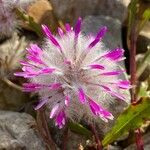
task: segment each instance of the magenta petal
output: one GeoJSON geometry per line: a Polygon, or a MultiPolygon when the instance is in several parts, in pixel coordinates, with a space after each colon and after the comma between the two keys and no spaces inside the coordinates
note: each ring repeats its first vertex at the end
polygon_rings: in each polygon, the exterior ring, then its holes
{"type": "Polygon", "coordinates": [[[79,88],[79,92],[78,90],[79,93],[78,94],[80,102],[83,104],[86,102],[86,96],[82,88],[79,88]]]}
{"type": "Polygon", "coordinates": [[[41,88],[44,86],[39,84],[33,83],[24,83],[23,86],[23,91],[28,92],[34,92],[41,89],[41,88]]]}
{"type": "Polygon", "coordinates": [[[97,69],[104,70],[105,69],[104,66],[103,66],[99,64],[92,64],[90,65],[89,65],[91,69],[97,69]]]}
{"type": "Polygon", "coordinates": [[[118,61],[121,60],[122,56],[123,58],[124,50],[120,48],[116,48],[116,49],[105,54],[103,57],[108,58],[114,61],[118,61]]]}
{"type": "Polygon", "coordinates": [[[101,119],[102,119],[107,122],[108,122],[108,119],[113,119],[113,118],[112,114],[105,109],[101,106],[98,104],[93,100],[89,98],[89,105],[91,110],[93,114],[101,117],[101,119]]]}
{"type": "Polygon", "coordinates": [[[93,47],[102,39],[105,34],[107,30],[107,27],[104,26],[104,27],[100,29],[100,30],[96,36],[97,37],[93,40],[95,41],[93,41],[89,44],[88,48],[92,48],[93,47]]]}
{"type": "Polygon", "coordinates": [[[55,122],[57,126],[61,129],[65,124],[66,120],[66,117],[64,111],[61,111],[57,116],[55,122]]]}
{"type": "Polygon", "coordinates": [[[60,37],[63,37],[64,33],[62,29],[58,27],[58,33],[60,37]]]}
{"type": "Polygon", "coordinates": [[[101,86],[105,91],[111,95],[116,97],[122,100],[125,100],[125,97],[121,94],[119,92],[115,92],[110,89],[110,88],[106,86],[102,86],[101,84],[101,86]]]}
{"type": "Polygon", "coordinates": [[[20,61],[20,64],[26,66],[30,67],[33,66],[33,65],[28,62],[24,61],[20,61]]]}
{"type": "Polygon", "coordinates": [[[66,23],[65,26],[66,31],[69,32],[71,31],[71,27],[69,23],[66,23]]]}
{"type": "Polygon", "coordinates": [[[41,70],[40,69],[39,74],[45,74],[50,73],[50,74],[54,72],[56,70],[53,68],[45,68],[41,70]]]}
{"type": "Polygon", "coordinates": [[[49,117],[52,118],[54,118],[57,113],[59,110],[59,104],[56,104],[52,109],[49,117]]]}
{"type": "Polygon", "coordinates": [[[118,70],[120,71],[116,71],[104,72],[99,75],[110,76],[119,75],[123,73],[125,71],[123,70],[118,70]]]}
{"type": "Polygon", "coordinates": [[[26,58],[31,61],[35,63],[42,64],[44,64],[42,60],[39,58],[31,55],[27,55],[26,58]]]}
{"type": "Polygon", "coordinates": [[[59,83],[54,83],[49,85],[50,89],[55,90],[60,88],[61,86],[61,84],[59,83]]]}
{"type": "Polygon", "coordinates": [[[39,109],[48,102],[48,101],[47,97],[46,99],[40,100],[38,104],[38,105],[35,106],[34,109],[37,110],[39,109]]]}
{"type": "Polygon", "coordinates": [[[133,86],[131,86],[129,81],[125,80],[121,80],[123,81],[119,81],[117,84],[117,86],[123,89],[129,89],[133,86]]]}
{"type": "Polygon", "coordinates": [[[26,73],[24,72],[17,72],[13,74],[16,76],[23,77],[27,76],[26,75],[26,73]]]}
{"type": "Polygon", "coordinates": [[[41,54],[42,52],[41,48],[36,44],[30,44],[30,48],[27,48],[27,51],[31,54],[36,56],[41,54]]]}
{"type": "Polygon", "coordinates": [[[55,46],[59,47],[60,51],[61,49],[61,48],[58,42],[54,36],[52,34],[46,25],[42,25],[42,28],[44,32],[49,39],[55,46]]]}
{"type": "Polygon", "coordinates": [[[81,29],[81,25],[82,19],[79,17],[77,22],[74,28],[75,36],[76,37],[78,37],[78,33],[79,34],[81,29]]]}
{"type": "Polygon", "coordinates": [[[65,105],[68,106],[69,106],[70,98],[70,96],[65,96],[65,105]]]}

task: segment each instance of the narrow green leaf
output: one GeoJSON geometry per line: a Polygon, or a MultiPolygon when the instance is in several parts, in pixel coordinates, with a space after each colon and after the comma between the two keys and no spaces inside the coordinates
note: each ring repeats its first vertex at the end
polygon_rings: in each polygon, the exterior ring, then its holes
{"type": "Polygon", "coordinates": [[[18,17],[22,20],[36,33],[37,33],[38,36],[42,36],[42,34],[41,25],[37,24],[34,20],[33,17],[32,17],[28,15],[23,11],[18,9],[16,9],[16,13],[18,17]]]}
{"type": "Polygon", "coordinates": [[[138,32],[139,33],[142,29],[147,21],[149,21],[150,17],[150,8],[149,8],[145,10],[142,17],[142,20],[139,25],[138,32]]]}
{"type": "Polygon", "coordinates": [[[114,126],[107,134],[102,142],[103,146],[107,146],[110,143],[114,141],[118,138],[123,135],[129,131],[134,130],[141,126],[143,122],[150,119],[150,98],[143,98],[135,104],[130,105],[122,114],[118,117],[114,126]]]}
{"type": "Polygon", "coordinates": [[[92,134],[91,131],[84,127],[80,124],[71,122],[70,121],[68,125],[70,129],[70,130],[77,133],[85,136],[89,138],[93,135],[92,134]]]}

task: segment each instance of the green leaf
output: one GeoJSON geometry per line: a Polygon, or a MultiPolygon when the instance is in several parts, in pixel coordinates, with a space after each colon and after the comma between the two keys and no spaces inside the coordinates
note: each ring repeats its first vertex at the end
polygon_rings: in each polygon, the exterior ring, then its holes
{"type": "Polygon", "coordinates": [[[93,135],[92,134],[91,131],[84,127],[80,124],[71,122],[70,121],[68,125],[70,129],[70,130],[77,133],[85,136],[89,138],[93,135]]]}
{"type": "Polygon", "coordinates": [[[121,136],[127,133],[128,133],[128,131],[134,130],[141,126],[143,122],[149,119],[150,119],[150,98],[143,98],[135,104],[130,105],[117,119],[115,124],[111,130],[107,133],[102,142],[103,146],[107,146],[110,143],[114,141],[121,136]]]}
{"type": "Polygon", "coordinates": [[[37,24],[34,20],[33,17],[32,17],[28,15],[23,11],[18,9],[16,9],[16,13],[18,17],[22,20],[36,33],[37,33],[38,36],[42,36],[42,34],[41,25],[37,24]]]}
{"type": "Polygon", "coordinates": [[[149,8],[145,10],[142,16],[142,20],[139,25],[138,32],[140,32],[144,26],[147,21],[149,21],[150,17],[150,8],[149,8]]]}

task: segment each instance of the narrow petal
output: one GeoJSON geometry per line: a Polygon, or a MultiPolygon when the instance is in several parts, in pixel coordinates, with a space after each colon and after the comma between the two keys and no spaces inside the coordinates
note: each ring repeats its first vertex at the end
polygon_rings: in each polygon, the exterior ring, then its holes
{"type": "Polygon", "coordinates": [[[109,76],[113,76],[122,74],[124,71],[125,70],[119,70],[117,71],[104,72],[99,75],[109,76]]]}
{"type": "Polygon", "coordinates": [[[55,90],[60,88],[61,86],[61,84],[59,83],[54,83],[49,85],[50,89],[55,90]]]}
{"type": "Polygon", "coordinates": [[[26,66],[31,67],[33,65],[29,63],[30,62],[24,61],[20,61],[20,64],[26,66]]]}
{"type": "Polygon", "coordinates": [[[64,33],[62,29],[58,27],[58,33],[60,37],[63,37],[64,33]]]}
{"type": "Polygon", "coordinates": [[[39,101],[38,105],[35,106],[34,109],[37,110],[41,108],[43,106],[48,102],[48,99],[46,98],[44,99],[39,101]]]}
{"type": "Polygon", "coordinates": [[[57,69],[53,68],[45,68],[43,69],[42,69],[38,72],[36,73],[41,74],[48,74],[46,73],[51,74],[52,73],[57,69]]]}
{"type": "Polygon", "coordinates": [[[30,47],[28,48],[27,49],[28,52],[33,55],[38,56],[36,55],[41,55],[42,51],[40,47],[36,44],[30,44],[30,47]]]}
{"type": "Polygon", "coordinates": [[[122,100],[125,100],[125,97],[121,94],[119,92],[115,92],[110,89],[110,88],[106,86],[102,86],[101,84],[101,86],[105,91],[111,95],[116,97],[122,100]]]}
{"type": "Polygon", "coordinates": [[[74,28],[75,36],[76,37],[78,37],[78,33],[79,34],[81,29],[81,25],[82,19],[79,17],[77,22],[74,28]]]}
{"type": "Polygon", "coordinates": [[[52,34],[48,27],[46,25],[42,25],[42,28],[45,34],[54,45],[58,47],[61,51],[62,52],[60,45],[56,39],[52,34]]]}
{"type": "Polygon", "coordinates": [[[23,91],[28,92],[34,92],[41,89],[41,88],[44,86],[39,84],[33,83],[24,83],[23,86],[23,91]]]}
{"type": "Polygon", "coordinates": [[[79,88],[78,91],[78,96],[81,103],[84,104],[86,101],[86,96],[82,88],[79,88]]]}
{"type": "Polygon", "coordinates": [[[42,64],[44,64],[44,62],[39,58],[31,55],[27,55],[26,58],[31,61],[35,63],[42,64]]]}
{"type": "Polygon", "coordinates": [[[91,110],[94,115],[102,117],[100,118],[106,122],[108,122],[108,119],[112,119],[111,120],[113,119],[113,115],[108,111],[101,106],[93,100],[90,98],[88,98],[89,102],[89,105],[91,110]]]}
{"type": "Polygon", "coordinates": [[[71,31],[71,27],[69,23],[66,23],[65,26],[66,31],[69,32],[71,31]]]}
{"type": "Polygon", "coordinates": [[[132,87],[129,81],[127,80],[122,80],[118,82],[117,85],[119,87],[123,89],[130,89],[132,87]]]}
{"type": "Polygon", "coordinates": [[[102,57],[107,58],[111,60],[116,61],[122,60],[123,54],[124,54],[124,50],[120,48],[116,48],[115,50],[109,52],[102,56],[102,57]]]}
{"type": "Polygon", "coordinates": [[[97,69],[104,70],[105,68],[105,67],[99,64],[92,64],[88,66],[92,69],[97,69]]]}
{"type": "Polygon", "coordinates": [[[64,126],[66,121],[66,117],[64,111],[61,111],[57,116],[55,122],[55,123],[60,129],[64,126]]]}
{"type": "Polygon", "coordinates": [[[107,27],[104,26],[104,27],[100,29],[100,30],[97,34],[95,39],[93,39],[95,40],[91,42],[88,47],[90,49],[96,45],[103,37],[107,31],[107,27]]]}
{"type": "Polygon", "coordinates": [[[52,109],[49,117],[51,118],[51,119],[55,117],[59,110],[59,104],[56,104],[52,109]]]}
{"type": "Polygon", "coordinates": [[[66,95],[68,96],[65,96],[65,105],[68,106],[69,106],[70,100],[70,96],[66,95]]]}

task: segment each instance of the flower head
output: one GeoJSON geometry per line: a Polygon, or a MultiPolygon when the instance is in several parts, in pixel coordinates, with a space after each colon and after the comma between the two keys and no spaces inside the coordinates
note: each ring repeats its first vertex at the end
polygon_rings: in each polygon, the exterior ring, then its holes
{"type": "Polygon", "coordinates": [[[42,48],[35,44],[30,45],[27,51],[26,61],[21,61],[23,72],[19,72],[14,75],[25,77],[23,78],[28,78],[30,82],[24,84],[24,91],[31,92],[37,92],[41,98],[38,105],[35,108],[36,110],[40,108],[44,105],[47,105],[50,109],[50,118],[54,118],[56,124],[59,128],[63,127],[68,118],[74,121],[78,121],[82,118],[87,117],[91,118],[92,117],[95,119],[100,118],[105,121],[108,122],[109,119],[113,119],[113,115],[106,109],[108,105],[112,102],[111,98],[112,96],[122,100],[126,100],[124,96],[121,91],[124,90],[129,89],[130,87],[129,81],[118,79],[119,75],[125,71],[120,69],[117,62],[124,59],[123,55],[124,51],[123,49],[119,48],[109,51],[103,51],[104,47],[101,41],[107,30],[106,27],[101,28],[95,37],[93,36],[85,36],[80,32],[81,24],[81,18],[79,18],[74,28],[70,27],[70,25],[66,23],[66,30],[65,34],[59,27],[58,30],[58,35],[54,36],[48,28],[47,26],[43,25],[42,27],[44,32],[46,36],[46,40],[42,48]]]}

